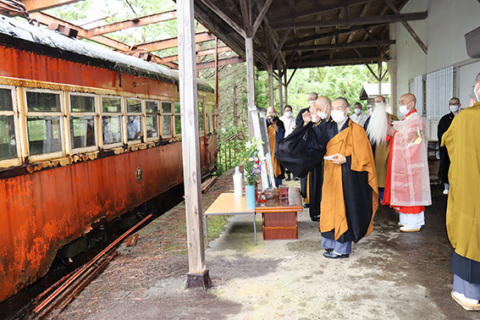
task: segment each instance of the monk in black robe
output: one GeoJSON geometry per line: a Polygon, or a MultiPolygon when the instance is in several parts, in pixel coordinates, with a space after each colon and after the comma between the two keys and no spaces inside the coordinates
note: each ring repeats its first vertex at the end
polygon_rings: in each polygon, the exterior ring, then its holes
{"type": "MultiPolygon", "coordinates": [[[[451,112],[443,116],[440,120],[437,129],[437,135],[439,143],[441,143],[443,134],[447,131],[451,124],[454,118],[459,112],[461,106],[459,98],[454,97],[449,100],[449,108],[451,112]]],[[[448,194],[449,190],[449,186],[448,173],[450,165],[450,160],[446,146],[441,146],[439,151],[440,155],[440,163],[438,175],[439,179],[444,185],[444,189],[443,193],[448,194]]]]}
{"type": "Polygon", "coordinates": [[[311,118],[311,113],[304,113],[304,122],[308,124],[297,133],[298,142],[287,139],[291,148],[281,148],[280,152],[291,153],[291,157],[295,159],[295,167],[305,171],[316,166],[319,157],[313,157],[315,153],[319,155],[326,153],[324,164],[320,222],[320,229],[322,237],[322,247],[326,249],[324,256],[328,258],[348,258],[351,251],[351,242],[357,242],[373,230],[373,219],[378,207],[378,190],[374,159],[369,140],[363,128],[348,118],[348,102],[343,98],[338,98],[332,104],[331,116],[334,122],[326,122],[322,125],[314,127],[310,124],[311,118]],[[303,168],[300,164],[303,159],[303,168]]]}

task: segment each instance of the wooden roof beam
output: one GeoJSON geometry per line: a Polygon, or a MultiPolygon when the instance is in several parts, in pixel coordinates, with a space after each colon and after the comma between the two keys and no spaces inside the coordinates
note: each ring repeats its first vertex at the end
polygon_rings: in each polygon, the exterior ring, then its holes
{"type": "Polygon", "coordinates": [[[365,57],[361,58],[357,58],[335,59],[322,59],[314,60],[297,62],[292,63],[290,67],[293,68],[322,67],[327,66],[348,65],[363,64],[376,63],[382,59],[379,57],[365,57]]]}
{"type": "MultiPolygon", "coordinates": [[[[204,56],[208,55],[215,54],[215,48],[211,48],[213,49],[209,49],[198,51],[196,52],[197,57],[200,56],[204,56]]],[[[160,58],[162,62],[168,62],[177,61],[178,59],[178,55],[171,55],[173,56],[169,56],[161,58],[160,58]]],[[[222,47],[219,47],[218,49],[218,53],[227,52],[232,51],[232,49],[226,46],[222,47]]]]}
{"type": "MultiPolygon", "coordinates": [[[[245,62],[245,61],[243,58],[239,57],[234,57],[232,58],[218,60],[218,66],[221,66],[233,64],[245,62]]],[[[208,69],[206,68],[211,68],[215,67],[215,62],[213,61],[209,62],[206,62],[197,64],[197,70],[208,69]]]]}
{"type": "Polygon", "coordinates": [[[72,29],[78,30],[78,37],[85,38],[98,43],[120,51],[129,51],[131,47],[121,42],[107,37],[101,36],[97,36],[89,37],[87,30],[84,29],[79,26],[70,23],[47,14],[40,12],[30,13],[30,17],[35,20],[44,25],[49,25],[55,23],[61,24],[72,29]]]}
{"type": "Polygon", "coordinates": [[[353,18],[343,19],[338,19],[315,21],[311,21],[295,23],[278,23],[271,25],[272,29],[279,30],[284,30],[292,28],[299,29],[321,28],[332,27],[338,27],[340,26],[347,27],[355,25],[363,25],[372,24],[376,25],[381,24],[388,24],[392,23],[405,21],[410,20],[424,20],[429,16],[427,11],[422,12],[418,12],[402,14],[398,14],[379,16],[374,16],[353,18]]]}
{"type": "Polygon", "coordinates": [[[266,0],[266,1],[259,13],[253,25],[252,30],[252,35],[255,35],[260,25],[263,20],[273,1],[274,0],[266,0]]]}
{"type": "Polygon", "coordinates": [[[315,10],[308,10],[300,11],[295,13],[282,16],[276,18],[277,23],[282,23],[295,21],[295,19],[300,18],[306,17],[322,13],[328,11],[346,7],[346,6],[350,6],[363,3],[371,2],[374,0],[341,0],[331,4],[317,4],[315,10]]]}
{"type": "Polygon", "coordinates": [[[213,4],[210,0],[200,0],[200,3],[201,2],[211,10],[219,17],[224,21],[233,29],[240,35],[244,38],[246,37],[246,34],[244,30],[235,22],[229,17],[220,9],[213,4]]]}
{"type": "MultiPolygon", "coordinates": [[[[401,21],[403,25],[414,39],[420,47],[424,52],[426,54],[428,54],[428,50],[426,45],[425,44],[420,38],[407,21],[403,20],[401,20],[401,21]]],[[[392,10],[395,14],[400,14],[400,12],[393,2],[392,0],[384,0],[387,4],[392,10]]]]}
{"type": "Polygon", "coordinates": [[[368,47],[373,47],[389,45],[395,44],[395,40],[381,40],[377,41],[368,41],[364,42],[364,41],[350,43],[334,44],[317,45],[307,46],[287,47],[282,50],[286,51],[303,51],[320,50],[343,49],[363,48],[368,47]]]}
{"type": "MultiPolygon", "coordinates": [[[[169,48],[178,47],[178,38],[171,38],[137,45],[132,48],[132,51],[145,51],[149,52],[161,50],[169,48]]],[[[203,33],[199,33],[195,34],[195,42],[198,43],[208,41],[215,40],[215,35],[211,33],[205,32],[203,33]]]]}
{"type": "Polygon", "coordinates": [[[105,34],[114,32],[134,27],[142,26],[166,21],[176,19],[177,15],[176,9],[172,11],[158,13],[147,16],[126,20],[99,27],[88,29],[88,34],[90,37],[105,34]]]}
{"type": "Polygon", "coordinates": [[[53,8],[64,5],[66,5],[84,0],[22,0],[21,2],[24,4],[29,13],[31,13],[53,8]]]}

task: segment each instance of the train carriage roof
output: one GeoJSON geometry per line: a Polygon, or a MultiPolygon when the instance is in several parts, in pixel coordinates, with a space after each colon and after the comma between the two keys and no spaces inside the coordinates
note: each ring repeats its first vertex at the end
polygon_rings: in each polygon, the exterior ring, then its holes
{"type": "MultiPolygon", "coordinates": [[[[138,58],[110,50],[99,45],[68,37],[57,32],[44,28],[37,27],[33,25],[10,18],[4,16],[0,16],[0,43],[9,46],[32,52],[88,65],[93,65],[98,67],[130,74],[151,78],[160,81],[174,83],[178,84],[179,80],[178,72],[173,72],[166,67],[153,63],[148,62],[138,58]]],[[[205,80],[198,79],[198,89],[211,92],[214,91],[205,80]]]]}

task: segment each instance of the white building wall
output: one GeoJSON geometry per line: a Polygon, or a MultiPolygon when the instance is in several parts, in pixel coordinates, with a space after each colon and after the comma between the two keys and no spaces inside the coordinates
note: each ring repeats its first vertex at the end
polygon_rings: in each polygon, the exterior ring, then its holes
{"type": "MultiPolygon", "coordinates": [[[[397,62],[397,99],[404,93],[409,92],[409,81],[413,81],[416,76],[423,75],[451,66],[455,68],[456,73],[455,94],[459,97],[464,108],[469,105],[469,96],[475,76],[480,72],[480,64],[478,59],[474,60],[467,56],[464,34],[479,26],[480,4],[478,0],[410,0],[402,10],[402,13],[428,11],[428,19],[421,21],[410,21],[409,23],[428,48],[427,56],[400,22],[395,24],[397,42],[395,46],[397,62]]],[[[436,140],[436,131],[437,121],[426,123],[429,130],[429,139],[436,140]]],[[[445,106],[445,113],[449,113],[448,106],[445,106]]]]}

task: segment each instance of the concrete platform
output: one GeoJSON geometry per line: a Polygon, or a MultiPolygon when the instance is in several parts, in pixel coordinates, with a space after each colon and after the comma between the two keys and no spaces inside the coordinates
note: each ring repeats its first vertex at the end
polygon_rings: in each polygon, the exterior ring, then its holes
{"type": "MultiPolygon", "coordinates": [[[[141,231],[138,246],[121,250],[121,255],[59,315],[66,319],[437,319],[480,319],[480,313],[465,311],[450,297],[453,276],[449,272],[450,257],[452,250],[446,236],[445,223],[446,198],[439,186],[432,186],[434,205],[426,210],[426,226],[418,233],[401,233],[397,225],[398,219],[393,209],[381,207],[376,215],[373,233],[356,244],[349,259],[328,260],[322,256],[318,223],[310,221],[307,209],[299,214],[299,239],[263,241],[260,214],[257,218],[258,245],[254,245],[251,216],[236,216],[230,219],[225,232],[206,249],[206,262],[214,287],[206,291],[199,289],[185,289],[188,262],[185,254],[163,254],[152,250],[162,227],[162,223],[153,223],[141,231]]],[[[225,182],[224,188],[232,188],[225,182]]]]}

